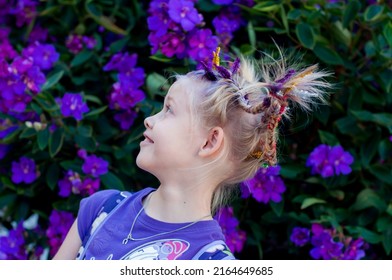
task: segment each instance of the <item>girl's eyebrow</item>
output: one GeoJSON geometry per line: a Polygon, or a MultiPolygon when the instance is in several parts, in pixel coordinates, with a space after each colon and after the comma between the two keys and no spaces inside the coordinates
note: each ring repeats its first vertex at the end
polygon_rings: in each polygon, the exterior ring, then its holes
{"type": "Polygon", "coordinates": [[[165,99],[166,103],[169,102],[172,104],[176,105],[175,99],[170,96],[168,96],[165,98],[166,100],[165,99]]]}

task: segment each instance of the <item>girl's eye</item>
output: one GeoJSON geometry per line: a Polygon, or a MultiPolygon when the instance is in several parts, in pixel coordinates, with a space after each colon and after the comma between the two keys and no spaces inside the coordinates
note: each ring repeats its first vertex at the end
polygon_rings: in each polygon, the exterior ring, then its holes
{"type": "Polygon", "coordinates": [[[172,111],[170,106],[166,105],[165,108],[166,112],[170,112],[171,114],[172,111]]]}

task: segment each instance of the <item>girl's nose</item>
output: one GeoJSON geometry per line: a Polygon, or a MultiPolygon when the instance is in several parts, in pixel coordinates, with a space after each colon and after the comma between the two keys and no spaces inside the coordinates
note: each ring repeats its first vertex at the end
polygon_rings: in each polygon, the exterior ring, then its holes
{"type": "Polygon", "coordinates": [[[145,118],[144,123],[145,127],[149,129],[152,129],[153,125],[153,123],[152,116],[145,118]]]}

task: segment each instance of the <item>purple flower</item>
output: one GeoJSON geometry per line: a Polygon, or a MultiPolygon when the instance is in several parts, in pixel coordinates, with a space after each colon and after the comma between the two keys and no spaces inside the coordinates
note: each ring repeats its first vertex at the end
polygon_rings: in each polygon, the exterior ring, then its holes
{"type": "Polygon", "coordinates": [[[312,227],[311,231],[313,235],[311,238],[311,243],[314,247],[310,252],[311,257],[314,259],[322,259],[326,260],[337,259],[341,259],[344,248],[344,244],[341,242],[337,242],[334,240],[335,230],[325,229],[321,224],[312,224],[312,227]]]}
{"type": "Polygon", "coordinates": [[[48,30],[39,26],[34,26],[34,27],[30,34],[29,35],[29,42],[33,42],[32,43],[37,41],[40,42],[44,42],[47,40],[48,36],[48,30]]]}
{"type": "MultiPolygon", "coordinates": [[[[0,27],[0,61],[1,59],[1,58],[6,59],[12,59],[18,55],[18,54],[14,49],[12,45],[9,41],[8,37],[10,32],[10,29],[8,28],[4,28],[0,27]]],[[[0,19],[1,17],[1,10],[4,8],[0,7],[0,19]]],[[[1,19],[0,22],[1,24],[1,19]]]]}
{"type": "Polygon", "coordinates": [[[114,55],[108,63],[104,66],[103,71],[110,71],[114,70],[119,72],[118,78],[120,83],[123,88],[129,88],[127,87],[138,88],[144,84],[145,74],[143,68],[135,67],[137,62],[137,54],[133,54],[131,55],[127,53],[121,54],[123,53],[119,53],[114,55]]]}
{"type": "Polygon", "coordinates": [[[133,124],[137,116],[137,112],[131,109],[125,111],[123,111],[119,113],[115,114],[114,119],[119,123],[122,130],[128,130],[133,124]]]}
{"type": "Polygon", "coordinates": [[[12,161],[12,181],[17,184],[24,182],[28,184],[29,184],[36,180],[37,178],[37,169],[34,160],[30,159],[26,157],[21,157],[19,161],[19,162],[12,161]]]}
{"type": "Polygon", "coordinates": [[[85,159],[87,156],[87,151],[83,149],[79,149],[81,150],[78,150],[77,154],[79,158],[80,157],[81,159],[85,159]]]}
{"type": "Polygon", "coordinates": [[[84,47],[83,42],[83,38],[81,35],[71,34],[67,37],[67,38],[65,43],[70,52],[74,54],[78,54],[83,48],[84,47]]]}
{"type": "Polygon", "coordinates": [[[217,220],[221,227],[226,239],[226,243],[232,252],[241,252],[243,248],[244,244],[246,240],[246,233],[238,228],[239,222],[234,215],[233,208],[231,207],[225,207],[220,209],[213,219],[217,220]]]}
{"type": "Polygon", "coordinates": [[[18,127],[19,126],[13,125],[13,123],[8,119],[4,119],[6,120],[0,119],[0,139],[2,139],[9,135],[11,133],[15,131],[18,127]]]}
{"type": "Polygon", "coordinates": [[[392,134],[389,139],[392,143],[392,134]]]}
{"type": "Polygon", "coordinates": [[[105,174],[108,172],[108,162],[101,158],[94,155],[92,155],[86,157],[84,163],[82,167],[83,172],[92,176],[95,177],[105,174]]]}
{"type": "Polygon", "coordinates": [[[202,15],[198,13],[198,11],[194,7],[194,3],[190,1],[186,0],[169,0],[169,8],[168,13],[171,19],[175,22],[180,24],[185,31],[189,31],[193,29],[196,25],[201,23],[203,19],[202,15]]]}
{"type": "Polygon", "coordinates": [[[209,29],[202,29],[196,31],[189,35],[188,44],[189,42],[189,47],[188,52],[189,56],[197,61],[201,61],[206,60],[210,58],[212,53],[218,45],[218,38],[212,35],[212,31],[209,29]]]}
{"type": "MultiPolygon", "coordinates": [[[[21,57],[16,57],[10,66],[10,70],[13,74],[8,77],[9,81],[13,81],[13,84],[19,86],[20,83],[23,83],[25,86],[17,89],[19,95],[27,97],[24,93],[25,88],[29,89],[33,94],[37,94],[40,90],[45,81],[46,81],[45,76],[41,71],[39,67],[33,64],[33,58],[28,56],[21,57]]],[[[31,100],[31,98],[28,98],[26,104],[31,100]]]]}
{"type": "Polygon", "coordinates": [[[50,250],[50,255],[53,256],[56,254],[71,226],[74,221],[74,217],[71,213],[63,211],[53,210],[49,217],[49,226],[47,230],[46,229],[46,234],[49,240],[50,250]]]}
{"type": "Polygon", "coordinates": [[[223,45],[227,46],[233,37],[233,32],[237,31],[240,27],[242,20],[239,12],[235,12],[237,11],[233,9],[225,9],[221,11],[219,15],[214,18],[212,22],[216,32],[220,40],[223,45]]]}
{"type": "Polygon", "coordinates": [[[350,153],[344,151],[342,147],[340,146],[335,146],[334,148],[333,146],[329,153],[329,160],[333,165],[335,172],[336,176],[341,174],[346,175],[350,173],[352,171],[349,165],[351,165],[352,164],[354,159],[353,158],[350,153]]]}
{"type": "Polygon", "coordinates": [[[61,112],[64,117],[68,117],[73,116],[76,120],[80,121],[83,117],[83,113],[89,112],[89,108],[87,106],[83,101],[81,94],[73,93],[65,93],[65,94],[62,99],[56,99],[57,103],[61,106],[61,112]]]}
{"type": "Polygon", "coordinates": [[[296,246],[300,246],[301,247],[308,243],[310,240],[310,232],[308,228],[295,227],[294,229],[293,227],[292,235],[291,233],[290,239],[296,246]]]}
{"type": "Polygon", "coordinates": [[[323,260],[339,259],[342,253],[342,250],[344,246],[341,242],[335,242],[332,238],[328,233],[325,232],[318,236],[314,236],[312,239],[312,243],[315,247],[311,249],[310,254],[313,259],[325,259],[323,260]]]}
{"type": "Polygon", "coordinates": [[[233,3],[233,0],[212,0],[213,3],[219,5],[228,5],[233,3]]]}
{"type": "Polygon", "coordinates": [[[161,40],[160,45],[162,54],[163,54],[168,57],[173,57],[175,54],[177,58],[181,59],[185,57],[186,55],[185,34],[178,32],[172,32],[164,35],[160,40],[161,40]]]}
{"type": "Polygon", "coordinates": [[[0,160],[4,158],[8,152],[10,148],[10,146],[5,144],[0,144],[0,160]]]}
{"type": "Polygon", "coordinates": [[[16,23],[17,27],[21,27],[25,24],[27,25],[35,18],[37,14],[36,7],[39,3],[37,1],[29,0],[18,0],[14,9],[13,10],[12,8],[10,13],[15,15],[17,21],[16,23]]]}
{"type": "Polygon", "coordinates": [[[25,93],[26,86],[23,82],[18,75],[12,74],[4,78],[0,78],[0,111],[7,114],[11,112],[24,112],[28,103],[32,100],[31,96],[25,93]]]}
{"type": "Polygon", "coordinates": [[[57,52],[56,51],[54,46],[50,44],[40,44],[40,43],[36,41],[35,43],[29,46],[22,51],[23,56],[32,58],[34,65],[38,66],[40,69],[44,70],[48,70],[52,68],[54,64],[58,61],[59,57],[59,53],[57,52]]]}
{"type": "Polygon", "coordinates": [[[59,188],[59,192],[58,195],[62,197],[68,197],[72,194],[70,193],[78,194],[80,193],[80,189],[82,185],[82,182],[80,177],[78,173],[71,170],[69,170],[63,179],[59,180],[58,184],[59,188]]]}
{"type": "Polygon", "coordinates": [[[91,195],[100,189],[100,179],[98,179],[86,178],[83,182],[80,188],[80,193],[83,195],[91,195]]]}
{"type": "Polygon", "coordinates": [[[25,243],[24,234],[23,222],[19,222],[16,228],[9,231],[8,236],[4,236],[0,237],[0,259],[7,260],[27,260],[27,253],[24,247],[25,243]]]}
{"type": "Polygon", "coordinates": [[[353,157],[347,152],[345,152],[341,146],[337,146],[333,147],[323,144],[321,144],[312,151],[307,160],[306,166],[311,167],[311,172],[314,174],[320,174],[323,178],[330,177],[336,175],[342,174],[346,175],[350,173],[351,169],[349,165],[353,162],[353,157]]]}
{"type": "Polygon", "coordinates": [[[366,255],[364,250],[366,245],[361,237],[355,240],[354,240],[349,236],[345,236],[342,232],[338,232],[334,229],[324,228],[321,224],[315,223],[311,225],[311,231],[305,228],[301,228],[297,227],[293,229],[293,232],[290,238],[293,243],[298,246],[303,246],[310,240],[313,247],[310,251],[310,255],[313,259],[336,260],[355,260],[363,258],[366,255]]]}
{"type": "Polygon", "coordinates": [[[82,41],[88,50],[89,48],[90,50],[94,48],[96,44],[97,43],[95,38],[94,37],[84,36],[82,37],[82,41]]]}
{"type": "Polygon", "coordinates": [[[167,9],[161,8],[156,8],[154,5],[154,1],[152,1],[150,5],[150,9],[149,10],[151,14],[152,15],[147,18],[148,27],[153,33],[154,31],[155,36],[160,37],[166,34],[168,30],[175,26],[175,24],[169,16],[167,12],[167,9]]]}
{"type": "Polygon", "coordinates": [[[365,244],[363,239],[361,238],[357,238],[359,239],[353,240],[348,244],[348,245],[345,251],[342,259],[347,260],[358,260],[364,257],[365,257],[365,253],[364,248],[365,244]]]}
{"type": "Polygon", "coordinates": [[[254,177],[251,179],[244,181],[242,185],[242,189],[245,189],[245,196],[247,195],[247,192],[250,192],[255,199],[259,202],[267,203],[271,200],[274,202],[280,202],[282,199],[282,193],[284,193],[286,189],[283,181],[279,175],[280,167],[276,166],[274,167],[272,166],[267,168],[260,168],[254,177]]]}
{"type": "Polygon", "coordinates": [[[34,94],[40,93],[42,85],[45,83],[46,79],[44,75],[37,66],[33,66],[28,70],[24,76],[24,81],[28,89],[34,94]]]}
{"type": "Polygon", "coordinates": [[[144,100],[145,96],[144,92],[138,89],[135,89],[131,87],[127,88],[122,88],[120,84],[121,83],[115,83],[114,85],[113,83],[113,88],[111,93],[109,97],[109,107],[113,109],[124,109],[126,110],[131,109],[138,103],[143,100],[144,100]]]}

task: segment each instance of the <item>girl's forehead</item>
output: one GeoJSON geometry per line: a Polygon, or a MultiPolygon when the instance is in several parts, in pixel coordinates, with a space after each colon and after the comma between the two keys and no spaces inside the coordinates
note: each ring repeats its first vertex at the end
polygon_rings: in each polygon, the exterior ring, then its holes
{"type": "Polygon", "coordinates": [[[181,78],[180,79],[174,82],[170,88],[166,97],[169,98],[187,100],[189,100],[190,97],[193,91],[195,91],[191,89],[196,85],[191,84],[188,78],[181,78]]]}

